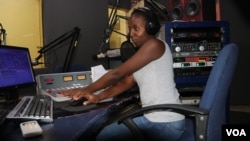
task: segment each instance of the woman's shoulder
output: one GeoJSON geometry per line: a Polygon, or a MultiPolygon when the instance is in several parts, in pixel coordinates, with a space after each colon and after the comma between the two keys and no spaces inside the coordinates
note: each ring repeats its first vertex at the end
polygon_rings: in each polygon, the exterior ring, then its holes
{"type": "Polygon", "coordinates": [[[152,38],[148,40],[147,40],[144,45],[148,46],[146,45],[155,46],[166,46],[164,45],[165,43],[166,42],[157,38],[152,38]]]}
{"type": "Polygon", "coordinates": [[[146,48],[151,48],[153,50],[164,49],[166,45],[165,46],[165,41],[159,40],[161,39],[153,38],[149,40],[148,40],[146,44],[144,45],[148,47],[146,48]]]}
{"type": "Polygon", "coordinates": [[[148,57],[146,58],[151,58],[151,61],[156,59],[160,57],[165,51],[165,47],[164,43],[160,40],[155,38],[153,38],[149,40],[138,50],[142,50],[138,53],[141,53],[141,55],[145,55],[148,57]]]}

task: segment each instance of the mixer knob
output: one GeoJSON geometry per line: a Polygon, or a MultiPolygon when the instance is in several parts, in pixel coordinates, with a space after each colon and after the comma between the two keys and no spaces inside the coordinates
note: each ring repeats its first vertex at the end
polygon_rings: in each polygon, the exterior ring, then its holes
{"type": "Polygon", "coordinates": [[[200,45],[199,48],[200,51],[204,51],[205,49],[204,45],[200,45]]]}
{"type": "Polygon", "coordinates": [[[177,46],[176,48],[175,46],[175,50],[176,52],[180,52],[181,51],[181,47],[177,46]]]}

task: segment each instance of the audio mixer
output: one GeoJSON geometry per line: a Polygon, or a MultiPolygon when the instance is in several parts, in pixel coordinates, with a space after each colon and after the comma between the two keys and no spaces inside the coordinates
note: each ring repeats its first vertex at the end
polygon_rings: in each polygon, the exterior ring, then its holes
{"type": "Polygon", "coordinates": [[[88,85],[92,82],[91,76],[91,72],[89,71],[83,71],[81,72],[76,72],[60,73],[44,74],[38,75],[36,76],[37,84],[37,93],[40,94],[44,94],[50,96],[52,99],[53,100],[57,102],[67,101],[71,99],[72,98],[66,97],[61,95],[61,92],[67,90],[78,88],[82,88],[87,86],[88,85]]]}

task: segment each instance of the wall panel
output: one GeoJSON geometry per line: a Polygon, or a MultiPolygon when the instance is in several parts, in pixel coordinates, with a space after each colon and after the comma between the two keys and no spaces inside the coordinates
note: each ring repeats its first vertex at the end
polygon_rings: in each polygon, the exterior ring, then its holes
{"type": "MultiPolygon", "coordinates": [[[[72,64],[80,64],[85,65],[88,69],[93,65],[103,63],[105,66],[105,62],[98,60],[93,60],[92,57],[93,55],[98,53],[100,45],[102,41],[103,36],[105,27],[106,27],[108,14],[108,1],[92,0],[43,0],[43,18],[44,40],[44,44],[46,45],[65,33],[71,30],[75,27],[80,27],[81,31],[77,48],[75,50],[74,55],[72,59],[72,64]]],[[[69,44],[68,40],[59,45],[55,50],[49,52],[45,57],[46,61],[46,65],[51,73],[57,66],[63,65],[69,44]]]]}

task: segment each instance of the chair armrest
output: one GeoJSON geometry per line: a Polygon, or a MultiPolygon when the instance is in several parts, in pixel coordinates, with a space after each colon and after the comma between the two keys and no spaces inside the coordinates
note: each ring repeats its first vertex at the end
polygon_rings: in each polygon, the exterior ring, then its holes
{"type": "Polygon", "coordinates": [[[136,124],[134,123],[132,119],[145,113],[150,111],[161,110],[168,110],[176,112],[184,115],[187,117],[193,117],[195,118],[196,138],[197,141],[199,140],[204,141],[206,140],[206,133],[208,118],[209,113],[207,110],[201,109],[198,107],[189,105],[171,104],[159,104],[161,105],[156,105],[144,107],[131,112],[124,115],[118,120],[118,124],[123,123],[134,133],[137,138],[141,139],[144,137],[143,136],[136,124]]]}

